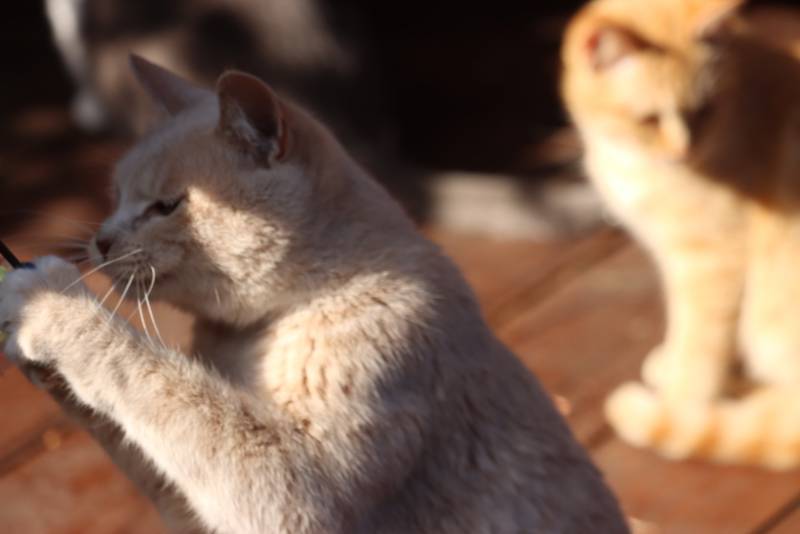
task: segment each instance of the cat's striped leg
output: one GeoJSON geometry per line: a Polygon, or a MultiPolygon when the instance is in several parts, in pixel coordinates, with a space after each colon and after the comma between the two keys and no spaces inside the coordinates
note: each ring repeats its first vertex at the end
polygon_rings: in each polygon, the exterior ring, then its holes
{"type": "Polygon", "coordinates": [[[644,375],[647,381],[663,395],[672,399],[697,401],[714,399],[722,391],[729,377],[731,363],[736,350],[738,324],[744,272],[742,257],[737,252],[740,246],[733,243],[729,251],[724,244],[687,243],[663,256],[660,264],[664,280],[667,304],[667,332],[663,344],[650,355],[644,365],[644,375]]]}

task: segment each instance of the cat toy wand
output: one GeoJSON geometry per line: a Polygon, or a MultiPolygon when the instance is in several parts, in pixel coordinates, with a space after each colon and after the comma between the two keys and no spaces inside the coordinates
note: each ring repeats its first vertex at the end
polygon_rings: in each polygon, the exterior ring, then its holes
{"type": "MultiPolygon", "coordinates": [[[[0,239],[0,254],[13,269],[26,268],[32,268],[33,264],[20,262],[20,260],[15,256],[4,242],[0,239]]],[[[4,277],[6,271],[0,266],[0,283],[4,277]]],[[[0,330],[0,344],[5,340],[5,334],[0,330]]]]}
{"type": "MultiPolygon", "coordinates": [[[[21,263],[5,244],[1,239],[0,242],[0,255],[2,255],[11,267],[16,269],[20,267],[21,263]]],[[[5,276],[5,270],[0,267],[0,283],[5,276]]],[[[4,342],[6,335],[0,330],[0,343],[4,342]]]]}
{"type": "MultiPolygon", "coordinates": [[[[4,242],[0,239],[0,254],[13,269],[35,268],[32,263],[22,262],[15,256],[4,242]]],[[[0,347],[5,340],[7,334],[0,330],[0,347]]],[[[0,281],[1,283],[7,271],[0,266],[0,281]]],[[[38,365],[32,365],[32,367],[41,367],[38,365]]],[[[44,370],[44,367],[40,368],[44,370]]]]}
{"type": "Polygon", "coordinates": [[[11,251],[5,243],[0,239],[0,253],[10,266],[15,269],[20,268],[24,266],[11,251]]]}

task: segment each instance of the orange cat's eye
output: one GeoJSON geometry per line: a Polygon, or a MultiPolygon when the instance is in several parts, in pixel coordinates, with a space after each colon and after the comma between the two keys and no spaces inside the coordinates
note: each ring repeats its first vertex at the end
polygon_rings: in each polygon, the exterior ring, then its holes
{"type": "Polygon", "coordinates": [[[639,121],[643,126],[650,127],[654,128],[659,126],[660,122],[660,117],[657,113],[648,114],[641,117],[639,121]]]}

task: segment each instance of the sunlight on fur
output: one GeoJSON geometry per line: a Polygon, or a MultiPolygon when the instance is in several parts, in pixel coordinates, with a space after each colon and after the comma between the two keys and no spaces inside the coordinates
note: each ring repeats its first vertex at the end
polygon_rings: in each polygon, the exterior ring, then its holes
{"type": "Polygon", "coordinates": [[[53,256],[37,259],[34,268],[12,271],[0,287],[0,324],[9,326],[6,352],[88,428],[126,474],[152,499],[170,529],[181,532],[292,533],[346,533],[597,532],[620,534],[629,531],[614,496],[540,384],[485,325],[475,297],[452,262],[421,234],[391,197],[356,164],[324,125],[253,76],[235,70],[221,76],[214,91],[198,87],[145,59],[133,57],[133,69],[162,112],[163,121],[120,160],[113,175],[114,210],[98,230],[91,247],[92,260],[124,295],[138,294],[136,311],[146,327],[152,299],[166,301],[195,317],[194,346],[186,353],[166,347],[157,328],[137,332],[86,288],[75,266],[53,256]]]}

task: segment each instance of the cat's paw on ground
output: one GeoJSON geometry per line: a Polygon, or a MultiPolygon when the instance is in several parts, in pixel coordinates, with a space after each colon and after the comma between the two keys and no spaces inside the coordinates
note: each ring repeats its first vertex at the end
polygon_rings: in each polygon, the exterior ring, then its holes
{"type": "Polygon", "coordinates": [[[605,405],[605,413],[610,424],[622,439],[634,446],[653,448],[665,457],[676,460],[702,455],[710,444],[708,441],[712,436],[710,421],[712,417],[712,404],[698,401],[668,401],[641,383],[629,382],[616,389],[608,398],[605,405]]]}

